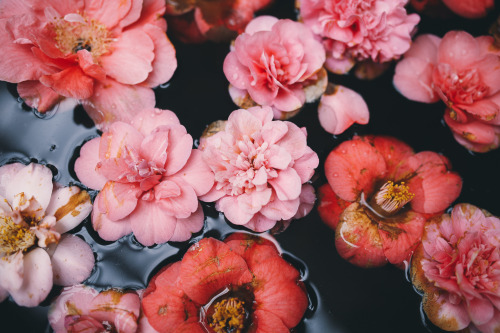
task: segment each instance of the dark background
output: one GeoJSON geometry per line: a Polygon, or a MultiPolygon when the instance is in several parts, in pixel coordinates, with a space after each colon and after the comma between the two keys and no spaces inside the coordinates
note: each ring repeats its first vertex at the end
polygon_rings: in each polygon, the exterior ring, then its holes
{"type": "MultiPolygon", "coordinates": [[[[403,271],[391,266],[367,270],[353,266],[338,256],[334,246],[334,232],[322,223],[315,209],[308,216],[295,222],[283,233],[275,237],[284,251],[284,256],[300,269],[306,282],[311,300],[303,322],[296,328],[296,332],[343,332],[350,333],[373,332],[426,332],[420,309],[420,296],[416,294],[403,271]]],[[[393,136],[411,145],[415,151],[432,150],[447,156],[464,180],[463,192],[456,202],[469,202],[488,210],[495,215],[500,215],[499,195],[500,181],[500,150],[484,154],[471,153],[456,143],[442,119],[444,104],[440,102],[432,105],[411,102],[395,91],[392,84],[394,65],[383,75],[372,81],[361,81],[352,75],[340,76],[330,75],[330,81],[354,89],[364,97],[370,109],[370,123],[365,126],[355,126],[336,138],[325,132],[318,123],[316,103],[308,105],[292,121],[307,128],[309,145],[320,155],[320,166],[312,180],[316,188],[325,182],[322,163],[333,147],[357,134],[381,134],[393,136]]],[[[63,184],[78,183],[72,167],[82,143],[98,134],[81,107],[74,108],[61,105],[56,112],[41,116],[25,107],[17,98],[14,85],[0,84],[0,165],[16,159],[28,163],[30,159],[51,166],[57,181],[63,184]]],[[[226,119],[230,112],[237,108],[232,102],[227,91],[227,81],[222,71],[222,64],[229,48],[228,44],[183,45],[171,37],[177,50],[178,68],[173,78],[166,87],[156,89],[157,107],[174,111],[192,136],[198,138],[207,124],[218,119],[226,119]]],[[[144,288],[153,274],[164,264],[179,260],[191,243],[204,236],[222,237],[233,230],[210,205],[204,205],[207,218],[205,229],[188,242],[167,244],[144,248],[130,235],[115,242],[104,242],[93,232],[89,219],[74,231],[90,243],[96,255],[96,268],[86,283],[100,289],[111,286],[137,289],[144,288]]],[[[50,332],[46,318],[48,306],[61,288],[56,288],[41,306],[30,309],[17,306],[9,300],[0,303],[0,332],[50,332]]],[[[487,34],[489,27],[499,13],[498,9],[482,20],[467,20],[451,15],[447,18],[433,19],[423,15],[418,33],[433,33],[441,37],[449,30],[465,30],[476,36],[487,34]]],[[[274,6],[263,12],[283,18],[295,18],[292,0],[276,0],[274,6]]],[[[440,331],[429,326],[434,333],[440,331]]]]}

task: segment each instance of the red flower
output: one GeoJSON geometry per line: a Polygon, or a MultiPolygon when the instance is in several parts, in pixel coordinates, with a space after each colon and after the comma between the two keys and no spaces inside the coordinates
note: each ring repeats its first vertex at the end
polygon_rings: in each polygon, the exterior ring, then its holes
{"type": "Polygon", "coordinates": [[[320,203],[318,209],[323,220],[336,230],[335,244],[340,255],[353,264],[364,267],[382,266],[387,262],[398,265],[407,260],[420,241],[428,214],[435,214],[443,211],[457,198],[461,190],[462,182],[457,173],[449,171],[451,167],[447,158],[433,152],[422,152],[415,154],[408,145],[393,138],[374,136],[354,137],[354,139],[341,144],[330,153],[325,163],[325,173],[329,184],[322,186],[319,191],[320,203]]]}
{"type": "Polygon", "coordinates": [[[159,332],[206,332],[207,328],[211,332],[287,332],[299,323],[308,305],[307,296],[298,271],[281,257],[273,242],[247,234],[236,233],[232,235],[223,242],[210,238],[204,239],[190,248],[181,261],[169,265],[153,277],[143,296],[142,305],[144,313],[152,327],[159,332]]]}

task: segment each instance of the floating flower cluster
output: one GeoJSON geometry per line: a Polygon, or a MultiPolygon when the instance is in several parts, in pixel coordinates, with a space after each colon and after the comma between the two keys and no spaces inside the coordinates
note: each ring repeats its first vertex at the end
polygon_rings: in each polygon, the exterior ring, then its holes
{"type": "Polygon", "coordinates": [[[37,306],[46,298],[54,284],[65,286],[80,283],[89,276],[94,265],[94,257],[89,245],[75,235],[62,235],[75,227],[87,217],[92,207],[89,195],[75,186],[67,187],[58,187],[53,184],[51,170],[42,165],[32,163],[26,166],[19,163],[0,166],[0,302],[10,295],[17,304],[30,307],[37,306]]]}

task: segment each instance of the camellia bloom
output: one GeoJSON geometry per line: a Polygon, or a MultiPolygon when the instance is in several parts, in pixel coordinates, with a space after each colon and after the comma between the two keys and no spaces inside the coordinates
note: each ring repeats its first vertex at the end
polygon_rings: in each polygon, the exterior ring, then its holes
{"type": "Polygon", "coordinates": [[[48,316],[49,322],[55,333],[98,332],[109,332],[134,333],[138,331],[138,320],[140,312],[140,299],[138,294],[134,292],[126,292],[116,289],[110,289],[105,291],[99,292],[92,288],[82,285],[76,285],[71,287],[65,288],[62,292],[52,304],[48,316]]]}
{"type": "Polygon", "coordinates": [[[319,189],[320,204],[318,208],[322,218],[327,224],[336,229],[335,242],[337,250],[341,256],[353,264],[364,267],[382,266],[387,262],[398,265],[407,260],[420,241],[426,219],[429,215],[442,212],[457,198],[461,190],[462,182],[457,173],[450,171],[450,164],[447,158],[434,152],[421,152],[415,154],[409,146],[393,138],[374,136],[356,137],[337,146],[328,156],[325,163],[325,174],[328,182],[319,189]]]}
{"type": "Polygon", "coordinates": [[[500,145],[500,52],[493,44],[493,38],[488,36],[482,36],[475,38],[464,31],[450,31],[442,39],[430,34],[419,36],[405,56],[396,67],[394,79],[394,84],[401,94],[410,99],[418,102],[431,103],[442,100],[446,103],[445,120],[452,131],[456,140],[467,148],[477,152],[483,152],[496,148],[500,145]]]}
{"type": "Polygon", "coordinates": [[[242,32],[247,24],[252,20],[256,11],[263,9],[270,4],[273,0],[199,0],[195,1],[191,0],[166,0],[167,7],[166,14],[169,25],[173,32],[184,42],[202,42],[207,40],[218,41],[228,41],[236,37],[236,35],[242,32]]]}
{"type": "Polygon", "coordinates": [[[299,323],[308,305],[307,295],[298,270],[283,259],[272,242],[247,234],[233,234],[223,242],[210,238],[203,239],[189,249],[181,261],[169,265],[152,278],[142,300],[142,308],[151,326],[159,332],[214,332],[218,333],[229,332],[287,332],[299,323]]]}
{"type": "Polygon", "coordinates": [[[135,114],[137,109],[155,106],[155,97],[152,88],[169,80],[177,66],[174,48],[166,36],[166,23],[162,16],[165,11],[165,2],[161,0],[144,1],[138,0],[108,1],[86,1],[76,0],[64,1],[52,0],[46,1],[30,0],[20,3],[15,0],[5,0],[0,3],[0,41],[3,51],[0,57],[0,79],[18,84],[18,92],[27,104],[43,113],[65,98],[73,98],[82,102],[83,106],[100,129],[106,129],[107,125],[116,120],[129,121],[135,114]]]}
{"type": "Polygon", "coordinates": [[[242,225],[255,231],[261,232],[271,229],[277,221],[290,219],[296,215],[301,201],[300,197],[303,184],[310,180],[319,162],[317,155],[307,144],[305,130],[288,121],[274,121],[271,107],[253,107],[247,110],[241,108],[231,113],[224,129],[203,140],[202,146],[204,159],[215,174],[215,183],[211,190],[200,199],[207,202],[216,201],[216,209],[224,213],[227,219],[235,224],[242,225]]]}
{"type": "Polygon", "coordinates": [[[0,166],[0,302],[10,295],[18,305],[35,307],[46,298],[54,284],[66,286],[81,282],[89,276],[94,265],[94,257],[89,245],[74,235],[61,235],[74,228],[87,217],[92,208],[89,195],[75,186],[67,187],[55,187],[52,181],[52,174],[49,168],[38,164],[25,165],[17,163],[0,166]]]}
{"type": "Polygon", "coordinates": [[[500,274],[500,219],[470,204],[455,205],[450,215],[446,214],[433,218],[426,227],[421,244],[416,250],[411,262],[411,275],[413,284],[424,293],[423,300],[423,309],[430,320],[439,327],[448,331],[459,331],[468,328],[470,332],[494,333],[500,331],[500,305],[498,301],[500,297],[500,274]]]}
{"type": "Polygon", "coordinates": [[[306,102],[310,102],[320,97],[326,88],[327,76],[323,66],[325,59],[325,52],[322,45],[305,25],[287,19],[281,20],[271,16],[260,16],[249,23],[244,32],[236,38],[233,50],[226,56],[223,66],[224,73],[230,84],[229,91],[234,102],[239,106],[245,108],[256,105],[273,107],[275,118],[285,119],[299,110],[306,102]]]}
{"type": "Polygon", "coordinates": [[[327,54],[326,66],[330,71],[340,74],[348,72],[356,62],[370,60],[379,63],[387,62],[398,58],[409,49],[411,41],[411,34],[420,19],[417,14],[407,15],[405,8],[406,0],[359,0],[339,1],[317,0],[299,0],[300,16],[304,23],[317,35],[322,38],[327,54]]]}
{"type": "Polygon", "coordinates": [[[172,241],[185,241],[202,228],[204,220],[204,214],[197,198],[211,190],[214,180],[213,173],[204,162],[200,151],[192,148],[193,140],[172,111],[146,108],[132,119],[131,125],[123,122],[116,122],[111,125],[108,132],[103,133],[102,137],[94,138],[83,145],[80,155],[75,164],[75,172],[82,183],[91,188],[101,190],[95,199],[92,220],[94,228],[104,240],[112,241],[132,232],[140,243],[147,246],[172,241]]]}

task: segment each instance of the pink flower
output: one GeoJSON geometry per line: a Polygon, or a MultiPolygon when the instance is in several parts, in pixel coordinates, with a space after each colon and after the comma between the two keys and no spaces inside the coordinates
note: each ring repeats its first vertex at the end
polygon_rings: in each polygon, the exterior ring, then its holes
{"type": "Polygon", "coordinates": [[[457,141],[469,149],[475,151],[482,152],[497,148],[500,144],[500,52],[492,45],[493,41],[492,37],[483,36],[475,38],[463,31],[453,31],[448,33],[441,39],[433,35],[423,35],[418,37],[402,61],[397,64],[394,79],[394,84],[401,94],[412,100],[427,103],[433,103],[441,99],[445,102],[448,109],[445,113],[445,120],[452,131],[457,141]]]}
{"type": "Polygon", "coordinates": [[[93,288],[82,285],[77,285],[65,288],[63,291],[52,304],[49,311],[48,319],[55,333],[100,332],[105,332],[114,331],[122,333],[133,333],[137,332],[138,326],[138,320],[140,312],[140,297],[134,292],[125,292],[120,290],[114,289],[98,292],[93,288]]]}
{"type": "Polygon", "coordinates": [[[273,1],[271,0],[200,0],[196,1],[184,0],[166,0],[167,7],[166,16],[169,26],[179,39],[185,42],[203,42],[207,40],[218,41],[228,41],[236,37],[237,34],[242,32],[247,24],[252,20],[255,12],[263,9],[273,1]]]}
{"type": "Polygon", "coordinates": [[[169,80],[177,66],[174,48],[166,36],[166,23],[162,16],[165,11],[165,2],[160,0],[143,1],[139,0],[107,1],[50,0],[46,1],[29,0],[19,3],[15,0],[5,0],[0,3],[0,42],[3,48],[0,60],[0,79],[18,84],[18,92],[27,104],[44,113],[65,97],[79,100],[99,128],[104,130],[113,121],[130,121],[138,108],[153,107],[155,103],[154,93],[151,88],[169,80]]]}
{"type": "Polygon", "coordinates": [[[81,282],[89,276],[94,265],[94,257],[89,245],[74,235],[61,235],[74,228],[89,215],[92,207],[89,195],[75,186],[67,187],[55,187],[52,181],[52,174],[49,168],[38,164],[25,165],[17,163],[0,166],[0,302],[10,295],[18,305],[31,307],[36,306],[46,298],[54,284],[66,286],[81,282]]]}
{"type": "Polygon", "coordinates": [[[244,108],[257,105],[273,107],[276,118],[285,118],[287,113],[300,109],[305,103],[319,98],[326,88],[327,76],[322,67],[325,60],[325,53],[321,43],[316,40],[310,30],[303,24],[289,20],[282,20],[269,16],[261,16],[249,23],[244,33],[237,37],[234,43],[234,48],[227,56],[224,62],[223,69],[226,76],[230,83],[230,93],[233,100],[237,105],[244,108]]]}
{"type": "Polygon", "coordinates": [[[348,72],[356,62],[370,59],[375,62],[387,62],[398,58],[409,49],[411,41],[411,34],[420,19],[417,14],[407,15],[405,8],[406,0],[354,0],[338,1],[316,0],[299,0],[301,20],[317,35],[322,38],[327,54],[326,67],[332,72],[342,74],[348,72]]]}
{"type": "Polygon", "coordinates": [[[458,331],[468,328],[472,332],[494,333],[500,330],[500,223],[500,219],[470,204],[455,205],[450,215],[446,214],[435,218],[426,226],[422,242],[412,258],[411,269],[413,284],[424,293],[423,302],[423,308],[429,318],[434,324],[447,331],[458,331]]]}
{"type": "Polygon", "coordinates": [[[80,156],[75,163],[75,172],[85,186],[102,191],[95,198],[92,220],[94,228],[104,240],[112,241],[132,232],[140,243],[147,246],[172,241],[185,241],[202,228],[204,220],[204,215],[197,197],[208,192],[213,185],[214,175],[202,159],[201,152],[196,149],[192,149],[193,141],[173,112],[159,109],[145,109],[136,115],[129,124],[122,122],[115,122],[109,127],[109,131],[103,133],[102,137],[94,138],[83,145],[80,156]]]}
{"type": "Polygon", "coordinates": [[[271,229],[277,221],[290,219],[297,214],[301,200],[302,185],[311,178],[319,162],[317,155],[307,144],[305,130],[288,121],[272,121],[272,110],[268,107],[253,107],[248,110],[240,109],[231,113],[224,129],[203,140],[203,157],[215,174],[215,183],[212,189],[202,197],[202,201],[216,201],[216,209],[223,212],[228,220],[235,224],[241,225],[259,232],[271,229]]]}
{"type": "Polygon", "coordinates": [[[464,17],[473,19],[474,18],[479,18],[485,16],[489,10],[493,9],[494,5],[494,0],[442,0],[446,5],[450,9],[457,14],[464,17]]]}
{"type": "Polygon", "coordinates": [[[436,153],[427,151],[416,153],[406,144],[393,138],[376,136],[364,136],[344,142],[331,151],[325,162],[325,173],[328,183],[319,189],[320,203],[318,207],[321,218],[330,226],[336,230],[335,243],[338,253],[349,262],[362,267],[375,267],[384,265],[388,262],[400,266],[411,254],[420,242],[425,222],[430,215],[443,212],[458,196],[462,186],[462,181],[457,173],[450,171],[451,166],[447,158],[436,153]]]}

